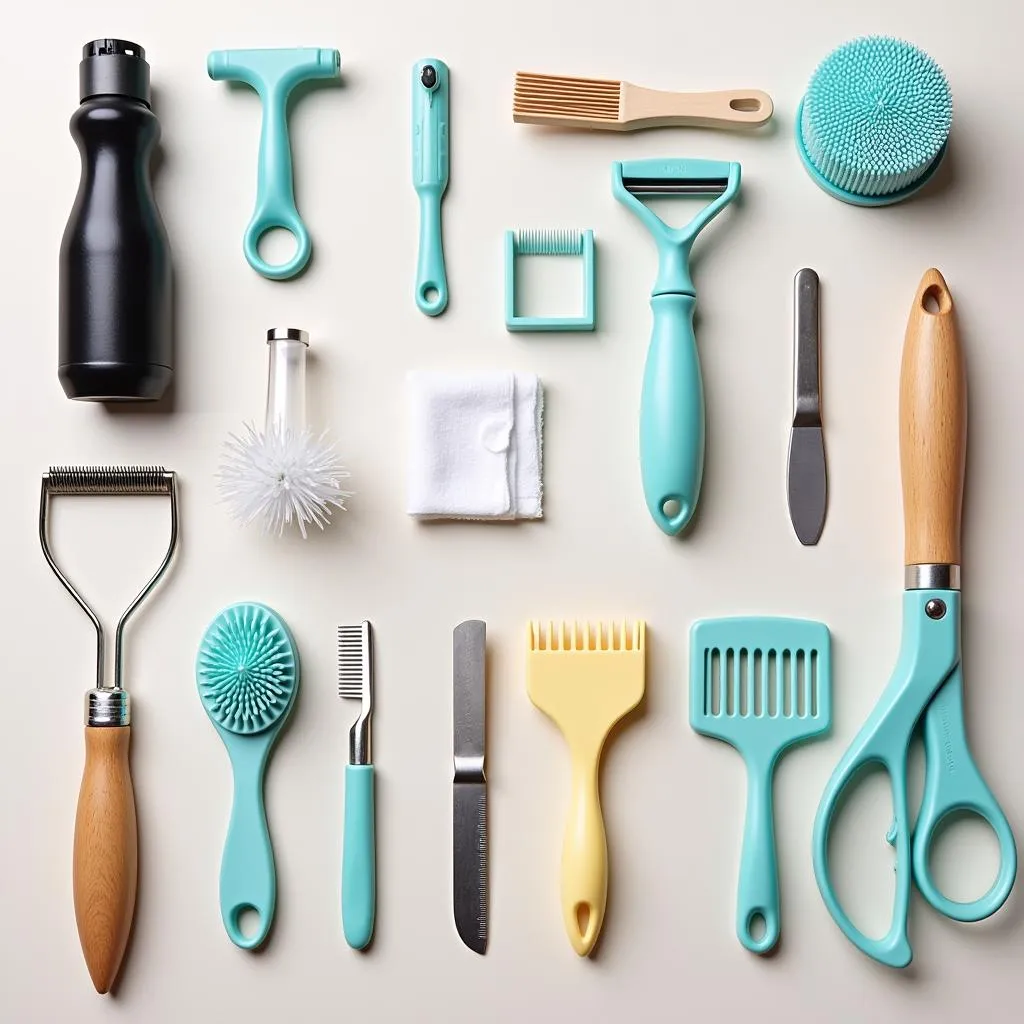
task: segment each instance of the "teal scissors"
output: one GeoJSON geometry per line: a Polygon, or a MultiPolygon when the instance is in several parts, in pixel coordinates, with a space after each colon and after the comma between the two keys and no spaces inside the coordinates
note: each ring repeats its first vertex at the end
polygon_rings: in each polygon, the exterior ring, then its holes
{"type": "Polygon", "coordinates": [[[952,298],[942,276],[933,268],[924,275],[909,319],[903,352],[900,389],[900,445],[904,500],[906,559],[902,641],[896,668],[880,700],[836,768],[824,791],[812,832],[814,871],[823,900],[840,929],[862,952],[891,967],[906,967],[913,958],[906,927],[912,882],[937,912],[960,922],[977,922],[997,912],[1010,894],[1016,877],[1017,855],[1012,828],[971,756],[964,723],[960,628],[960,524],[964,474],[966,397],[963,357],[957,335],[952,298]],[[828,868],[828,842],[834,814],[863,769],[881,765],[891,778],[894,818],[887,839],[895,847],[896,892],[893,918],[886,936],[874,940],[856,928],[836,898],[828,868]],[[951,901],[935,884],[929,865],[931,847],[942,825],[961,813],[980,816],[994,832],[1001,852],[997,875],[988,892],[972,902],[951,901]],[[922,726],[926,762],[923,798],[916,822],[910,820],[907,791],[907,766],[910,741],[922,726]]]}

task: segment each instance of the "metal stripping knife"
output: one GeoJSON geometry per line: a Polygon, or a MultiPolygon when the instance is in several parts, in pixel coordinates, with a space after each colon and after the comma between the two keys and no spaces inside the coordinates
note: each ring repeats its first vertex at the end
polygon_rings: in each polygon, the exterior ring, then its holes
{"type": "Polygon", "coordinates": [[[794,416],[790,439],[788,467],[788,504],[792,525],[801,544],[808,546],[817,544],[823,530],[827,503],[827,475],[821,416],[819,360],[819,278],[813,270],[805,268],[797,272],[794,283],[794,416]]]}
{"type": "Polygon", "coordinates": [[[457,930],[464,943],[476,953],[486,953],[488,930],[487,840],[487,796],[484,766],[485,750],[485,665],[486,623],[470,619],[455,627],[453,638],[454,716],[453,847],[453,910],[457,930]]]}

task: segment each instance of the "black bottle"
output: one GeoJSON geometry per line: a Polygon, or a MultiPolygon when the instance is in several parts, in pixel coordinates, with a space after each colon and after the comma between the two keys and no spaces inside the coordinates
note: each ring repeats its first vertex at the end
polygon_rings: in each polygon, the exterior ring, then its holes
{"type": "Polygon", "coordinates": [[[125,40],[99,39],[85,45],[80,70],[81,105],[72,118],[69,127],[81,153],[82,171],[79,189],[62,241],[60,253],[59,379],[68,398],[99,401],[154,400],[162,397],[173,375],[172,302],[172,270],[169,241],[152,193],[149,163],[160,134],[159,122],[151,109],[150,72],[143,48],[125,40]]]}

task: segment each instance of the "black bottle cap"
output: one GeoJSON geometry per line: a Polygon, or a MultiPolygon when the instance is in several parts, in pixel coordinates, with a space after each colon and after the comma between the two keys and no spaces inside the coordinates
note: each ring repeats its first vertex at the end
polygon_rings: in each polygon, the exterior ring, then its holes
{"type": "Polygon", "coordinates": [[[91,41],[83,47],[83,58],[80,65],[80,100],[84,101],[92,96],[107,95],[122,96],[138,100],[147,105],[151,104],[150,67],[145,58],[145,51],[141,46],[126,40],[106,38],[91,41]]]}

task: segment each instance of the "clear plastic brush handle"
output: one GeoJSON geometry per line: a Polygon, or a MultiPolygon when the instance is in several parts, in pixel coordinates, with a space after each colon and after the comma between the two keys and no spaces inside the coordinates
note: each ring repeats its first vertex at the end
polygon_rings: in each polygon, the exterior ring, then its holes
{"type": "Polygon", "coordinates": [[[269,362],[265,429],[268,434],[273,431],[290,434],[300,434],[306,429],[306,370],[308,343],[308,332],[292,328],[268,330],[269,362]]]}

